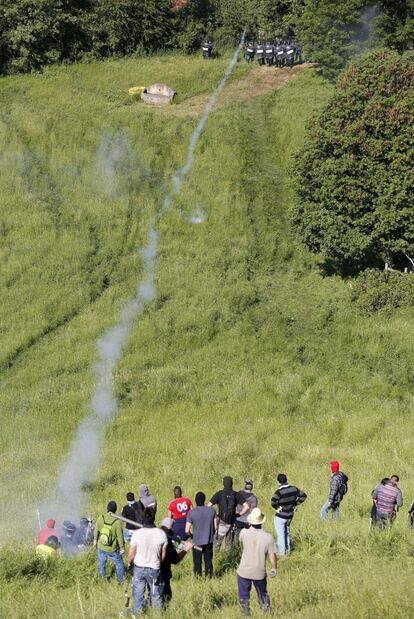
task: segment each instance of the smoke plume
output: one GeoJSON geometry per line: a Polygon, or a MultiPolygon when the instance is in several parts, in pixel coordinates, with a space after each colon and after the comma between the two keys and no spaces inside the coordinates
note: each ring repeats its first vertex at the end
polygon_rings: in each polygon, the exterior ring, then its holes
{"type": "MultiPolygon", "coordinates": [[[[114,418],[118,410],[118,404],[113,387],[113,373],[119,360],[135,319],[144,311],[145,307],[155,296],[156,263],[159,239],[156,223],[171,205],[173,197],[180,191],[182,184],[192,167],[195,149],[205,124],[218,97],[233,69],[245,39],[245,31],[239,45],[232,58],[221,81],[207,103],[203,114],[191,136],[185,165],[174,174],[171,191],[165,197],[155,221],[151,223],[146,246],[140,253],[143,259],[144,271],[143,279],[137,286],[136,294],[126,305],[117,324],[106,332],[97,342],[98,360],[93,369],[96,377],[96,387],[89,406],[89,415],[79,424],[68,455],[61,468],[54,496],[41,510],[43,517],[53,517],[60,522],[64,519],[79,519],[86,503],[85,486],[96,478],[101,460],[101,451],[106,423],[114,418]]],[[[123,152],[124,142],[119,139],[109,141],[105,139],[98,152],[108,178],[108,187],[114,184],[114,170],[123,152]]]]}

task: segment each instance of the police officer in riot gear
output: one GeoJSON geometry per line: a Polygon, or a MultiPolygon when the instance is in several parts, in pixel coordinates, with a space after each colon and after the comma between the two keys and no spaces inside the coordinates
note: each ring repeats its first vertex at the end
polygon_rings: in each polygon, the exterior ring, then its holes
{"type": "Polygon", "coordinates": [[[284,53],[282,44],[281,43],[278,39],[274,48],[274,54],[275,62],[276,66],[280,68],[281,67],[283,66],[283,53],[284,53]]]}
{"type": "Polygon", "coordinates": [[[212,56],[213,45],[210,39],[208,38],[205,42],[202,47],[203,58],[206,59],[210,59],[212,56]]]}
{"type": "Polygon", "coordinates": [[[295,48],[293,43],[289,42],[286,46],[286,66],[291,69],[294,65],[295,55],[295,48]]]}
{"type": "Polygon", "coordinates": [[[259,65],[261,66],[265,64],[265,47],[264,45],[260,40],[256,48],[256,55],[259,65]]]}
{"type": "Polygon", "coordinates": [[[266,63],[269,67],[273,65],[274,53],[274,49],[273,45],[269,42],[267,42],[265,48],[265,53],[266,63]]]}
{"type": "Polygon", "coordinates": [[[250,41],[247,44],[245,52],[245,58],[247,62],[251,62],[254,58],[255,52],[255,48],[254,43],[250,41]]]}

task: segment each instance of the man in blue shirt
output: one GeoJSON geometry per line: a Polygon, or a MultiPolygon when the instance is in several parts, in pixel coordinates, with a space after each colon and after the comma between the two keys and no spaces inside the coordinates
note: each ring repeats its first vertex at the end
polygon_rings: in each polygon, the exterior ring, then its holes
{"type": "Polygon", "coordinates": [[[202,562],[204,556],[205,570],[205,575],[211,577],[213,573],[213,545],[216,522],[216,513],[213,507],[205,505],[206,495],[202,492],[198,492],[195,497],[196,507],[190,510],[187,516],[186,529],[186,533],[189,537],[192,528],[193,546],[193,554],[194,574],[197,576],[202,576],[202,562]]]}

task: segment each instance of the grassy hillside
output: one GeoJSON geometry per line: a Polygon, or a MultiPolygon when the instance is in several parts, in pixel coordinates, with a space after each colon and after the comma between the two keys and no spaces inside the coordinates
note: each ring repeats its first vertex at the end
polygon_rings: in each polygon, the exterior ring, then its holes
{"type": "MultiPolygon", "coordinates": [[[[135,325],[114,379],[121,407],[115,422],[108,426],[99,478],[90,487],[89,510],[97,516],[111,497],[122,503],[125,492],[146,481],[158,498],[160,518],[176,482],[192,497],[198,489],[213,494],[225,473],[233,475],[237,486],[251,476],[272,531],[270,498],[281,470],[310,496],[293,521],[294,553],[281,563],[277,579],[269,584],[275,615],[313,617],[413,617],[411,538],[402,513],[390,534],[367,536],[371,490],[382,476],[399,473],[406,503],[414,493],[411,430],[414,379],[412,313],[403,311],[390,319],[361,317],[351,303],[349,284],[337,278],[323,278],[314,259],[298,247],[287,227],[286,214],[291,202],[290,154],[302,145],[306,120],[326,101],[331,88],[306,69],[282,88],[251,99],[241,96],[218,104],[207,124],[188,180],[170,212],[162,220],[156,299],[135,325]],[[327,495],[330,459],[339,458],[350,478],[350,491],[344,502],[340,522],[322,527],[317,514],[327,495]],[[187,218],[202,209],[206,222],[192,226],[187,218]]],[[[47,566],[33,559],[28,543],[35,507],[47,497],[93,390],[91,365],[96,357],[95,340],[116,319],[139,279],[142,267],[137,251],[144,241],[148,223],[170,182],[172,171],[183,163],[200,102],[217,85],[226,63],[167,58],[61,68],[42,75],[0,81],[2,166],[0,199],[1,265],[1,389],[0,482],[3,540],[9,539],[9,529],[22,534],[22,547],[0,552],[0,617],[116,617],[123,601],[117,586],[97,583],[94,557],[47,566]],[[129,86],[164,80],[179,91],[178,103],[166,113],[132,103],[125,92],[129,86]]],[[[218,577],[210,583],[192,581],[190,557],[175,572],[174,599],[166,615],[238,617],[233,565],[221,556],[216,561],[218,577]]],[[[243,93],[236,85],[257,71],[239,62],[228,87],[243,93]]]]}

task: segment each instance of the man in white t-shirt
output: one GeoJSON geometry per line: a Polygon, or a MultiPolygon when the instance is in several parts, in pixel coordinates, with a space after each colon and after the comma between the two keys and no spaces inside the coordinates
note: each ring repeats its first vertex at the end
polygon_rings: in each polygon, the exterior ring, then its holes
{"type": "Polygon", "coordinates": [[[143,519],[143,527],[133,532],[128,553],[128,567],[134,566],[133,569],[132,592],[134,603],[131,610],[133,614],[142,612],[144,606],[152,605],[157,608],[162,609],[162,590],[163,584],[160,575],[161,563],[165,560],[168,541],[165,532],[155,526],[155,511],[151,508],[145,508],[143,519]],[[147,586],[150,593],[148,600],[144,603],[145,590],[147,586]]]}
{"type": "Polygon", "coordinates": [[[266,612],[270,612],[270,599],[267,592],[266,569],[266,560],[268,555],[271,565],[270,576],[276,576],[277,561],[276,554],[276,547],[274,539],[272,535],[261,528],[266,518],[259,508],[255,507],[251,512],[248,517],[249,528],[242,529],[240,536],[240,541],[243,547],[243,551],[240,563],[237,572],[239,603],[244,615],[249,617],[250,613],[249,605],[251,588],[253,583],[257,593],[259,605],[262,610],[266,612]]]}

